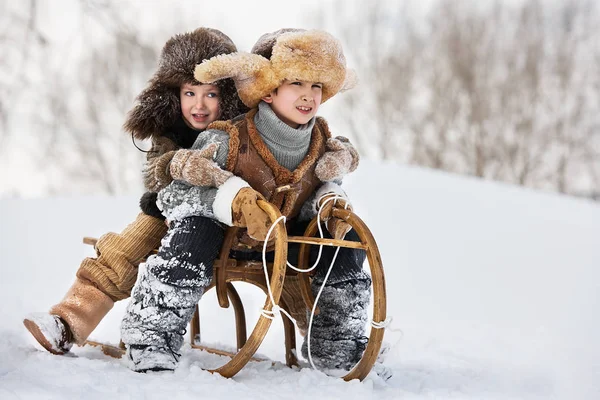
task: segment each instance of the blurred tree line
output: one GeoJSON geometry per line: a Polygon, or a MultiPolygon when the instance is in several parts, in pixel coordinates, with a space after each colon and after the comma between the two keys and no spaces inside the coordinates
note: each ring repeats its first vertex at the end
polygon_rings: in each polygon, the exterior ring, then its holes
{"type": "MultiPolygon", "coordinates": [[[[484,5],[473,2],[442,0],[434,2],[428,14],[420,19],[413,18],[408,7],[390,8],[390,1],[374,0],[368,8],[338,16],[333,23],[340,28],[346,46],[353,50],[352,65],[356,66],[362,85],[359,89],[348,92],[339,111],[344,114],[348,129],[364,154],[401,162],[564,193],[600,199],[600,19],[595,1],[556,1],[526,0],[510,4],[500,1],[484,5]]],[[[332,9],[344,10],[340,1],[332,9]]]]}
{"type": "MultiPolygon", "coordinates": [[[[343,39],[349,65],[355,68],[362,84],[333,102],[337,119],[365,157],[384,159],[586,197],[600,199],[600,19],[594,0],[553,1],[529,0],[485,4],[475,1],[432,0],[427,13],[415,13],[409,1],[371,0],[367,8],[359,2],[336,0],[317,11],[324,27],[343,39]]],[[[174,17],[169,27],[157,27],[153,35],[142,31],[126,14],[121,3],[109,0],[82,1],[76,11],[81,22],[68,46],[72,59],[50,60],[58,52],[40,27],[40,0],[28,0],[20,3],[0,2],[0,47],[0,159],[10,153],[11,135],[32,135],[36,143],[28,154],[47,174],[46,193],[119,193],[141,188],[140,171],[144,156],[133,148],[131,141],[120,128],[140,89],[154,72],[162,43],[178,28],[174,17]],[[26,109],[26,113],[15,114],[14,109],[26,109]]]]}
{"type": "MultiPolygon", "coordinates": [[[[48,3],[41,0],[29,0],[19,3],[2,2],[0,38],[3,56],[0,66],[0,140],[4,143],[17,143],[23,154],[18,157],[29,157],[35,169],[44,171],[44,191],[49,194],[92,193],[122,193],[132,189],[141,189],[140,169],[145,156],[133,147],[131,138],[124,134],[121,127],[127,112],[132,107],[134,99],[155,69],[165,33],[158,39],[139,29],[124,13],[124,7],[117,2],[107,0],[85,1],[67,5],[65,21],[76,21],[67,43],[57,45],[47,38],[48,33],[44,29],[42,3],[47,7],[48,3]],[[25,135],[34,142],[28,145],[25,138],[16,138],[25,135]]],[[[13,150],[9,145],[0,147],[0,158],[10,157],[13,150]]],[[[20,172],[11,170],[2,172],[12,174],[20,172]]]]}

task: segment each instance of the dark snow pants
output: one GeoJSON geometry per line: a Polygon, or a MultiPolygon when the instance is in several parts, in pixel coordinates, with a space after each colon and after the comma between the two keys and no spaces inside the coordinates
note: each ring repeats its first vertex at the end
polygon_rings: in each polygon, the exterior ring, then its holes
{"type": "MultiPolygon", "coordinates": [[[[150,257],[132,292],[131,300],[122,323],[122,339],[126,345],[153,345],[175,352],[179,350],[183,342],[183,336],[197,304],[205,289],[212,281],[213,264],[222,245],[224,232],[222,226],[210,219],[202,217],[191,217],[173,223],[162,243],[157,255],[150,257]]],[[[371,278],[362,270],[366,254],[363,250],[342,248],[339,252],[318,303],[321,313],[314,317],[311,333],[311,357],[319,368],[331,368],[350,369],[361,357],[367,342],[365,331],[371,284],[371,278]]],[[[332,261],[336,248],[325,246],[312,283],[312,293],[316,296],[332,261]]],[[[259,252],[232,252],[231,257],[241,259],[262,259],[259,252]]],[[[290,244],[288,258],[291,263],[297,263],[298,245],[290,244]]],[[[290,230],[290,235],[302,235],[306,224],[298,224],[290,230]]],[[[310,254],[311,264],[316,262],[318,247],[312,245],[310,254]]],[[[358,240],[356,233],[352,230],[346,235],[346,240],[358,240]]],[[[308,358],[306,337],[302,349],[303,356],[308,358]]],[[[272,253],[266,257],[272,259],[272,253]]]]}
{"type": "MultiPolygon", "coordinates": [[[[319,369],[351,369],[360,359],[367,343],[365,333],[367,322],[367,309],[370,301],[371,279],[363,270],[363,264],[366,258],[366,251],[347,248],[340,249],[318,303],[320,313],[314,317],[311,329],[310,348],[313,361],[319,369]]],[[[330,266],[337,248],[324,246],[312,283],[312,293],[316,297],[330,266]]],[[[288,260],[297,267],[299,244],[290,244],[288,250],[288,260]]],[[[262,260],[260,253],[233,252],[230,256],[240,259],[262,260]]],[[[308,223],[296,222],[289,230],[289,235],[302,236],[308,223]]],[[[319,246],[311,246],[309,267],[317,260],[319,246]]],[[[359,241],[357,233],[353,229],[346,235],[345,240],[359,241]]],[[[301,354],[308,359],[308,337],[305,337],[301,354]]],[[[267,255],[267,260],[273,261],[273,253],[267,255]]],[[[324,238],[331,237],[324,227],[324,238]]]]}
{"type": "MultiPolygon", "coordinates": [[[[319,314],[314,316],[310,334],[310,350],[313,362],[318,369],[340,369],[349,370],[360,360],[368,342],[365,333],[367,322],[367,309],[370,301],[371,285],[371,278],[363,271],[363,264],[366,258],[366,251],[341,247],[317,304],[320,310],[319,314]]],[[[311,285],[313,294],[316,297],[330,266],[337,248],[324,245],[322,255],[318,265],[311,285]]],[[[311,246],[310,259],[310,267],[317,258],[318,246],[311,246]]],[[[308,334],[301,348],[303,357],[308,359],[308,334]]],[[[346,236],[344,240],[359,241],[358,235],[352,229],[346,236]]],[[[324,235],[327,239],[332,237],[325,230],[324,235]]]]}
{"type": "Polygon", "coordinates": [[[167,234],[163,239],[157,255],[150,256],[132,292],[131,299],[121,326],[122,341],[127,345],[153,345],[176,353],[181,347],[186,328],[193,315],[195,308],[205,289],[211,283],[213,276],[213,263],[221,249],[224,235],[223,227],[214,220],[203,217],[191,217],[172,222],[167,234]]]}

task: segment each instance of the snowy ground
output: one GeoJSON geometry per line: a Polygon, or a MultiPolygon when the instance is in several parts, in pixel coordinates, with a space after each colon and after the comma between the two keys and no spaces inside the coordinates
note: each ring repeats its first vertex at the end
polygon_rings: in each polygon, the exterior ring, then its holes
{"type": "MultiPolygon", "coordinates": [[[[0,201],[0,399],[165,399],[209,398],[214,399],[398,399],[446,398],[457,399],[600,399],[600,320],[600,206],[590,202],[417,169],[365,162],[347,181],[347,190],[357,211],[370,226],[382,252],[388,288],[388,314],[395,318],[385,340],[394,345],[386,361],[395,374],[387,383],[372,374],[363,382],[345,382],[308,369],[294,370],[267,362],[250,364],[231,380],[201,370],[215,361],[213,357],[185,347],[183,361],[175,373],[136,374],[128,370],[122,361],[110,359],[94,348],[75,348],[71,357],[58,357],[45,352],[31,339],[20,321],[29,311],[44,311],[61,298],[71,283],[81,258],[93,252],[81,243],[82,236],[94,236],[124,227],[137,214],[136,198],[74,198],[0,201]]],[[[201,301],[203,340],[233,346],[233,311],[219,309],[212,291],[201,301]]],[[[126,303],[120,302],[92,335],[92,339],[118,343],[119,321],[126,303]]],[[[258,353],[283,361],[283,340],[280,321],[276,323],[258,353]]],[[[241,285],[252,327],[265,297],[254,288],[241,285]]]]}

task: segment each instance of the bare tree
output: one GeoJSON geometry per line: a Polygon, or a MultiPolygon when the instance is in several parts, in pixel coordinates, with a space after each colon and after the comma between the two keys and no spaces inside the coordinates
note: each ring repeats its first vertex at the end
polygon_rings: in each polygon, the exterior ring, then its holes
{"type": "Polygon", "coordinates": [[[525,0],[514,7],[498,2],[490,6],[482,6],[475,2],[437,1],[425,18],[411,17],[406,6],[391,14],[389,1],[379,0],[359,20],[348,17],[340,18],[343,38],[349,45],[363,85],[361,90],[348,93],[341,108],[362,152],[368,154],[375,152],[367,144],[376,144],[375,155],[389,159],[528,186],[593,197],[600,193],[599,170],[600,76],[598,69],[600,34],[597,9],[592,1],[564,2],[548,7],[538,0],[525,0]],[[359,122],[354,116],[366,114],[359,122]]]}
{"type": "MultiPolygon", "coordinates": [[[[103,2],[94,5],[92,9],[82,8],[83,18],[91,18],[106,31],[107,41],[88,49],[79,60],[74,74],[67,73],[60,67],[52,71],[53,77],[47,95],[51,112],[52,139],[42,163],[51,165],[57,176],[69,176],[68,184],[63,178],[52,182],[50,189],[56,192],[64,191],[66,184],[73,190],[84,192],[102,192],[114,194],[124,191],[129,187],[140,187],[139,171],[143,155],[135,150],[129,137],[123,134],[121,127],[127,111],[133,105],[134,97],[152,73],[158,57],[158,44],[148,44],[143,41],[141,32],[123,21],[116,4],[111,2],[103,2]],[[63,157],[66,149],[71,153],[71,157],[63,157]]],[[[79,32],[83,45],[93,41],[87,39],[95,34],[83,26],[79,32]]]]}
{"type": "Polygon", "coordinates": [[[39,9],[37,0],[19,4],[2,4],[6,14],[1,18],[8,23],[0,33],[4,54],[0,61],[0,121],[3,125],[0,139],[8,139],[8,132],[17,130],[27,134],[14,136],[10,144],[29,157],[32,169],[43,171],[44,190],[50,193],[118,193],[141,189],[140,171],[144,156],[133,147],[132,138],[123,133],[122,127],[127,111],[134,105],[134,99],[156,68],[160,47],[171,34],[166,26],[157,26],[155,32],[144,30],[124,19],[123,4],[112,0],[92,0],[79,3],[71,10],[79,13],[75,18],[80,22],[71,40],[60,48],[45,38],[38,27],[39,9]]]}
{"type": "Polygon", "coordinates": [[[38,0],[29,0],[18,5],[5,3],[1,4],[0,20],[2,21],[0,35],[0,46],[3,50],[0,62],[0,140],[6,139],[9,133],[8,124],[10,104],[14,102],[21,93],[20,89],[27,86],[29,80],[26,73],[28,64],[34,56],[32,48],[43,55],[47,48],[47,40],[40,30],[38,22],[38,0]]]}
{"type": "MultiPolygon", "coordinates": [[[[52,161],[53,168],[69,176],[72,184],[82,191],[90,191],[90,185],[94,185],[102,192],[115,194],[122,191],[129,185],[139,186],[139,174],[126,173],[133,170],[139,171],[143,156],[134,149],[131,138],[123,133],[121,127],[127,111],[133,103],[134,97],[141,86],[140,77],[150,77],[157,55],[156,50],[141,43],[137,37],[124,32],[116,32],[112,41],[101,47],[92,49],[79,65],[80,69],[75,87],[79,88],[79,93],[73,93],[71,78],[62,74],[57,77],[48,96],[51,100],[53,131],[55,139],[48,148],[44,162],[52,161]],[[71,149],[73,156],[68,158],[63,157],[66,148],[71,149]],[[63,94],[72,93],[68,97],[63,94]]],[[[64,182],[58,181],[52,186],[58,191],[64,188],[64,182]]]]}

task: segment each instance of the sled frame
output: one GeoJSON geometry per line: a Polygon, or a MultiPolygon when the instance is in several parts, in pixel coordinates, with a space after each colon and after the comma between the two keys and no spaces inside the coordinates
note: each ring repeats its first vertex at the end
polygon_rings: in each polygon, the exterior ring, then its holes
{"type": "MultiPolygon", "coordinates": [[[[288,291],[286,298],[297,301],[300,299],[308,310],[313,309],[314,299],[311,290],[309,273],[298,273],[290,269],[286,271],[287,243],[296,243],[300,244],[298,268],[307,270],[309,262],[310,245],[320,245],[361,249],[366,251],[373,284],[373,321],[382,322],[386,320],[386,297],[385,278],[379,250],[372,234],[364,222],[350,210],[334,207],[331,215],[349,223],[359,236],[360,242],[332,239],[315,238],[318,229],[316,217],[309,223],[303,236],[288,236],[283,224],[277,224],[277,236],[275,242],[275,260],[267,264],[273,297],[280,307],[291,313],[290,305],[281,297],[284,290],[288,291]]],[[[251,359],[266,335],[272,320],[261,315],[250,337],[247,337],[245,312],[242,301],[232,282],[243,282],[252,284],[263,290],[267,296],[264,310],[272,310],[262,263],[254,261],[243,261],[227,258],[239,228],[231,227],[227,231],[219,259],[215,261],[213,282],[206,290],[215,289],[219,305],[226,309],[233,304],[236,326],[237,352],[228,363],[219,368],[207,371],[218,373],[225,377],[233,377],[251,359]]],[[[362,380],[368,375],[376,361],[380,351],[385,329],[372,328],[367,346],[360,361],[342,378],[346,381],[357,379],[362,380]]],[[[289,318],[282,313],[285,341],[286,366],[297,366],[295,326],[289,318]]],[[[200,331],[200,318],[198,304],[191,322],[190,336],[192,348],[198,348],[218,354],[219,350],[195,344],[195,340],[200,331]]],[[[279,210],[266,201],[258,201],[259,206],[268,213],[272,222],[280,216],[279,210]]]]}
{"type": "MultiPolygon", "coordinates": [[[[276,235],[273,262],[267,264],[270,286],[275,303],[293,315],[292,305],[300,300],[307,311],[313,308],[314,300],[311,289],[309,273],[298,273],[292,270],[286,270],[288,243],[296,243],[300,245],[298,261],[298,269],[308,269],[310,245],[320,245],[360,249],[365,250],[371,273],[373,296],[373,321],[381,323],[386,320],[386,286],[381,256],[373,235],[364,222],[353,211],[333,206],[332,215],[346,221],[358,234],[360,242],[332,239],[315,238],[318,228],[318,221],[315,217],[307,227],[303,236],[288,236],[284,224],[279,223],[273,228],[276,235]]],[[[219,368],[206,370],[212,373],[217,373],[227,378],[233,377],[250,361],[266,361],[254,355],[269,330],[272,320],[261,314],[249,338],[247,335],[245,311],[242,301],[232,282],[244,282],[252,284],[263,290],[266,295],[264,310],[271,311],[273,306],[269,295],[262,263],[254,261],[244,261],[232,259],[228,256],[238,232],[238,227],[229,227],[226,233],[219,259],[215,260],[213,280],[207,290],[215,289],[219,305],[223,308],[233,305],[236,326],[237,352],[225,351],[194,343],[200,331],[200,318],[198,304],[190,324],[191,347],[231,358],[232,359],[219,368]]],[[[360,361],[341,379],[348,381],[355,379],[363,380],[370,372],[377,359],[383,340],[385,329],[372,327],[368,343],[360,361]]],[[[299,366],[296,354],[296,331],[293,322],[282,313],[285,341],[286,366],[299,366]]],[[[121,341],[118,347],[89,340],[84,344],[99,347],[106,354],[119,359],[125,352],[125,347],[121,341]]],[[[279,209],[266,201],[258,200],[258,204],[268,215],[272,223],[281,216],[279,209]]],[[[83,243],[95,245],[96,239],[84,236],[83,243]]]]}

